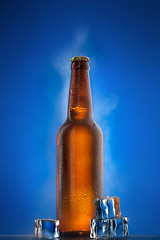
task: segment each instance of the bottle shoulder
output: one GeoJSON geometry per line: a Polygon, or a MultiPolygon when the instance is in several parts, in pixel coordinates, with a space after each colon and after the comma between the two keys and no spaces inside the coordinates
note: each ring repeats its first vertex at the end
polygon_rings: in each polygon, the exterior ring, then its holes
{"type": "Polygon", "coordinates": [[[68,120],[68,118],[60,128],[58,132],[58,138],[59,136],[60,135],[73,134],[78,131],[82,131],[87,132],[93,135],[99,135],[103,137],[102,131],[98,124],[93,120],[88,121],[84,120],[68,120]]]}

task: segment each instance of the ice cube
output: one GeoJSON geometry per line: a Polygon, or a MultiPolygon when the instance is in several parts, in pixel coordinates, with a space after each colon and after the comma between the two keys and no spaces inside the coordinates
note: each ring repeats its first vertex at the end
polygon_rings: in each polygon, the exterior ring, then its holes
{"type": "Polygon", "coordinates": [[[116,236],[117,224],[116,219],[109,219],[109,225],[108,234],[109,238],[117,237],[116,236]]]}
{"type": "Polygon", "coordinates": [[[128,218],[126,217],[117,217],[119,218],[103,219],[92,219],[91,221],[91,225],[90,238],[101,238],[103,237],[108,238],[119,237],[123,237],[128,236],[128,218]]]}
{"type": "Polygon", "coordinates": [[[90,238],[96,238],[96,219],[91,219],[90,224],[90,238]]]}
{"type": "Polygon", "coordinates": [[[128,223],[129,219],[126,217],[119,217],[114,219],[116,219],[116,237],[120,237],[127,236],[129,235],[128,228],[128,223]]]}
{"type": "Polygon", "coordinates": [[[90,238],[103,237],[103,236],[108,237],[109,233],[109,219],[91,219],[91,226],[90,224],[91,229],[90,234],[90,238]]]}
{"type": "Polygon", "coordinates": [[[34,233],[35,237],[40,238],[55,238],[59,237],[59,220],[45,219],[36,219],[35,222],[35,226],[34,233]]]}
{"type": "Polygon", "coordinates": [[[96,218],[99,219],[104,219],[108,218],[119,217],[121,215],[120,206],[119,197],[114,196],[114,197],[107,196],[103,198],[99,198],[95,199],[94,203],[95,205],[96,218]]]}

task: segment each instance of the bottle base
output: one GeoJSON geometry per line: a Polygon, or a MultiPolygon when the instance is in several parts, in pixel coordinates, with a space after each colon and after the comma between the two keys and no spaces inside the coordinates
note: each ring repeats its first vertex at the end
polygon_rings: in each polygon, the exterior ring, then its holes
{"type": "Polygon", "coordinates": [[[60,235],[62,237],[67,237],[71,238],[80,237],[89,237],[90,233],[89,231],[70,231],[66,232],[61,232],[60,235]]]}

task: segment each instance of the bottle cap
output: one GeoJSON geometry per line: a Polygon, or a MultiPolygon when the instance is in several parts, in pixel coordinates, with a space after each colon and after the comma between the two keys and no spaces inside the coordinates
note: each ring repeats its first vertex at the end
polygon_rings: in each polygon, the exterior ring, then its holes
{"type": "Polygon", "coordinates": [[[90,59],[88,57],[82,56],[76,56],[71,58],[71,62],[77,61],[81,61],[90,62],[90,59]]]}

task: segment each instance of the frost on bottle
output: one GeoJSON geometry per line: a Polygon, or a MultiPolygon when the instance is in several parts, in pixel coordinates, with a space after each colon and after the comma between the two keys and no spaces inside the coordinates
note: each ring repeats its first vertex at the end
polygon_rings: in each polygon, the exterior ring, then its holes
{"type": "Polygon", "coordinates": [[[67,119],[64,124],[60,128],[57,137],[57,217],[60,221],[60,231],[64,234],[70,234],[83,235],[90,231],[90,220],[95,217],[94,203],[94,199],[103,196],[103,136],[100,128],[93,119],[92,99],[91,95],[89,73],[89,57],[73,57],[71,60],[71,79],[68,106],[68,114],[67,119]]]}

